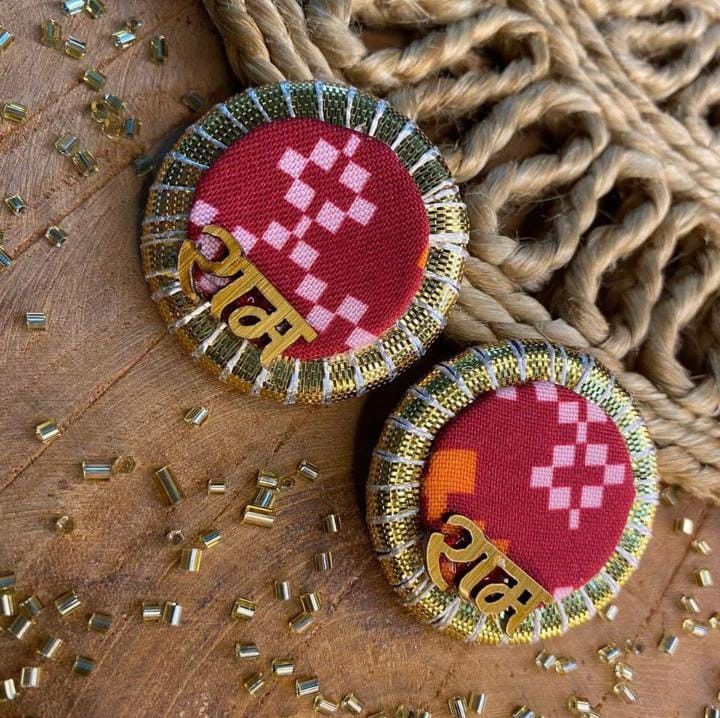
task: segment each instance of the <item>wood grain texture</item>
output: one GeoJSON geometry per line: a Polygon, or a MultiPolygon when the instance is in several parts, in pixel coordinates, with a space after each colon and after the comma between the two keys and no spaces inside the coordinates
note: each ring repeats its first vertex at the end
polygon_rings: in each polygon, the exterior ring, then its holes
{"type": "Polygon", "coordinates": [[[508,717],[515,704],[526,703],[549,716],[565,716],[564,701],[574,692],[602,705],[602,716],[699,716],[720,687],[718,632],[703,640],[683,635],[675,658],[659,655],[655,647],[664,630],[680,632],[679,595],[691,590],[701,602],[704,617],[720,607],[716,588],[694,589],[690,569],[703,563],[720,575],[717,553],[705,559],[690,552],[687,539],[671,533],[674,515],[692,516],[700,533],[720,551],[720,511],[686,500],[676,509],[661,509],[654,540],[643,563],[619,599],[620,618],[613,624],[594,621],[547,645],[553,652],[576,657],[581,668],[567,677],[539,673],[531,661],[538,648],[468,647],[420,626],[398,606],[373,557],[364,524],[363,489],[370,451],[385,417],[409,383],[454,347],[439,345],[425,363],[384,391],[327,408],[291,408],[231,392],[193,363],[162,325],[140,273],[136,230],[145,189],[128,164],[141,151],[155,152],[167,136],[192,120],[178,98],[192,88],[217,100],[235,91],[219,42],[197,1],[111,2],[106,19],[60,18],[55,1],[4,0],[0,22],[17,35],[16,44],[0,58],[0,98],[28,103],[31,117],[26,125],[0,127],[2,192],[22,191],[32,208],[21,218],[2,212],[7,247],[16,260],[13,268],[0,274],[0,374],[3,378],[0,468],[0,570],[15,569],[20,596],[36,591],[46,603],[72,585],[83,599],[83,611],[65,620],[48,608],[23,643],[0,634],[0,678],[18,674],[20,666],[36,663],[33,652],[41,635],[50,632],[68,643],[56,664],[45,665],[42,689],[0,708],[0,715],[52,718],[136,718],[312,715],[309,703],[294,698],[291,679],[274,680],[259,698],[246,695],[241,678],[277,656],[295,656],[299,674],[318,674],[324,693],[337,697],[353,689],[374,711],[403,703],[427,707],[437,716],[447,715],[446,697],[476,689],[489,692],[489,718],[508,717]],[[315,484],[303,482],[281,499],[281,517],[270,532],[240,525],[241,508],[253,495],[253,473],[262,465],[289,472],[302,456],[319,463],[323,477],[315,484]],[[108,75],[108,88],[126,99],[143,122],[141,142],[105,140],[83,110],[94,95],[77,81],[82,69],[95,65],[108,75]],[[630,637],[644,641],[647,652],[631,661],[638,672],[639,705],[627,708],[612,695],[610,672],[596,660],[596,647],[630,637]],[[288,632],[287,621],[297,608],[272,599],[271,581],[287,577],[295,588],[319,588],[327,603],[314,626],[300,638],[288,632]],[[211,527],[223,531],[224,543],[206,553],[200,575],[184,574],[176,568],[178,549],[164,541],[166,530],[180,527],[190,535],[211,527]],[[147,60],[147,39],[125,52],[114,50],[107,36],[130,14],[144,18],[144,38],[158,31],[169,37],[171,60],[162,68],[147,60]],[[50,15],[61,19],[65,32],[89,41],[87,61],[78,62],[38,45],[37,21],[50,15]],[[100,173],[80,179],[51,146],[62,131],[76,131],[99,160],[100,173]],[[82,482],[79,461],[131,453],[139,463],[136,472],[95,485],[82,482]],[[141,624],[138,608],[143,599],[177,599],[185,608],[180,628],[141,624]],[[170,461],[188,498],[174,508],[166,507],[152,476],[153,469],[170,461]],[[238,595],[251,595],[261,606],[253,622],[242,624],[229,620],[230,606],[238,595]],[[116,621],[106,637],[85,630],[86,609],[112,612],[116,621]],[[58,419],[63,436],[46,447],[34,438],[34,424],[48,416],[58,419]],[[239,640],[256,640],[263,655],[257,663],[238,664],[232,646],[239,640]],[[323,547],[332,548],[337,565],[326,577],[312,572],[312,554],[323,547]],[[193,404],[207,404],[211,418],[198,430],[182,423],[183,410],[193,404]],[[49,248],[42,235],[50,223],[60,223],[73,235],[62,249],[49,248]],[[332,509],[343,516],[343,533],[329,538],[319,531],[319,517],[332,509]],[[76,651],[97,659],[96,673],[84,680],[69,669],[76,651]],[[52,518],[67,511],[79,524],[71,537],[58,538],[50,529],[52,518]],[[31,334],[24,329],[25,311],[47,311],[50,331],[31,334]],[[204,484],[215,475],[230,481],[228,496],[207,498],[204,484]]]}

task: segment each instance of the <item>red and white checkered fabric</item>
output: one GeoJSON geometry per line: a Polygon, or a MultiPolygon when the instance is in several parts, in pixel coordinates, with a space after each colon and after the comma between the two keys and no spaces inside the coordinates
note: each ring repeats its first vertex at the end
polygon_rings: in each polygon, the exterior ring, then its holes
{"type": "MultiPolygon", "coordinates": [[[[288,119],[258,127],[232,144],[200,179],[191,211],[189,235],[208,259],[221,259],[219,241],[199,232],[205,224],[218,224],[230,231],[252,261],[319,334],[313,342],[298,341],[285,352],[287,356],[307,360],[327,357],[371,344],[405,312],[420,286],[428,247],[429,227],[422,199],[410,175],[390,148],[377,140],[345,128],[310,119],[288,119]]],[[[207,298],[229,281],[196,274],[196,286],[207,298]]]]}
{"type": "Polygon", "coordinates": [[[422,518],[428,529],[442,530],[444,519],[456,512],[475,520],[495,544],[557,599],[580,587],[599,572],[616,547],[635,497],[632,469],[625,440],[610,419],[594,405],[568,389],[546,382],[534,382],[486,393],[443,428],[436,440],[427,466],[421,494],[422,518]]]}

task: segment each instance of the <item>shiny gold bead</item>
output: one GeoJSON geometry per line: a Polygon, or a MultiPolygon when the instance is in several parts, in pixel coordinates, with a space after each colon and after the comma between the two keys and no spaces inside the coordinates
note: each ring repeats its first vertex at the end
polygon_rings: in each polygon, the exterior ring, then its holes
{"type": "Polygon", "coordinates": [[[184,417],[184,421],[188,424],[194,426],[201,426],[206,420],[209,413],[207,408],[202,406],[197,407],[193,407],[188,410],[184,417]]]}
{"type": "Polygon", "coordinates": [[[465,698],[460,696],[449,698],[448,703],[450,714],[454,718],[467,718],[467,706],[465,698]]]}
{"type": "Polygon", "coordinates": [[[7,627],[7,632],[17,639],[22,641],[33,624],[27,617],[19,613],[7,627]]]}
{"type": "Polygon", "coordinates": [[[182,606],[176,602],[172,601],[166,601],[163,606],[162,621],[172,626],[176,626],[180,625],[182,614],[182,606]]]}
{"type": "Polygon", "coordinates": [[[397,707],[395,713],[395,718],[415,718],[414,711],[402,704],[397,707]]]}
{"type": "Polygon", "coordinates": [[[54,600],[54,604],[58,612],[63,616],[67,616],[81,607],[81,602],[74,590],[71,589],[54,600]]]}
{"type": "Polygon", "coordinates": [[[665,653],[669,655],[674,655],[677,649],[679,643],[679,639],[675,636],[670,634],[665,634],[661,639],[658,646],[659,651],[665,653]]]}
{"type": "Polygon", "coordinates": [[[68,233],[58,226],[51,226],[46,231],[45,236],[49,244],[56,247],[62,247],[68,237],[68,233]]]}
{"type": "Polygon", "coordinates": [[[263,469],[258,472],[256,482],[257,488],[263,488],[282,492],[290,489],[294,484],[294,480],[290,478],[282,477],[263,469]]]}
{"type": "Polygon", "coordinates": [[[294,674],[295,668],[295,664],[293,660],[289,658],[274,658],[271,664],[271,668],[273,675],[280,677],[286,677],[294,674]]]}
{"type": "Polygon", "coordinates": [[[613,693],[629,704],[634,704],[637,700],[637,694],[629,684],[621,681],[617,683],[613,686],[613,693]]]}
{"type": "Polygon", "coordinates": [[[0,592],[8,591],[14,589],[16,582],[16,576],[14,572],[5,572],[0,574],[0,592]]]}
{"type": "Polygon", "coordinates": [[[137,33],[144,25],[143,21],[136,17],[129,17],[123,24],[121,28],[133,33],[137,33]]]}
{"type": "Polygon", "coordinates": [[[252,502],[252,505],[264,509],[272,509],[276,501],[277,492],[273,490],[265,488],[259,488],[252,502]]]}
{"type": "Polygon", "coordinates": [[[245,507],[242,520],[242,523],[251,525],[260,526],[266,528],[271,528],[275,521],[276,515],[274,511],[249,504],[245,507]]]}
{"type": "Polygon", "coordinates": [[[260,652],[256,644],[253,643],[249,644],[243,644],[237,643],[235,646],[235,654],[238,659],[243,660],[252,660],[257,658],[260,656],[260,652]]]}
{"type": "Polygon", "coordinates": [[[692,535],[694,531],[694,522],[692,519],[685,517],[677,517],[674,522],[674,532],[686,535],[692,535]]]}
{"type": "Polygon", "coordinates": [[[195,112],[201,112],[205,106],[206,101],[204,97],[195,91],[191,91],[184,94],[181,99],[183,104],[195,112]]]}
{"type": "Polygon", "coordinates": [[[339,707],[338,703],[319,694],[315,696],[313,703],[314,712],[324,715],[335,715],[338,711],[339,707]]]}
{"type": "Polygon", "coordinates": [[[83,83],[95,91],[100,91],[106,83],[106,76],[98,70],[94,69],[90,69],[85,71],[81,79],[83,83]]]}
{"type": "Polygon", "coordinates": [[[107,633],[110,629],[112,625],[113,617],[109,614],[97,612],[93,612],[90,616],[88,622],[88,629],[100,633],[107,633]]]}
{"type": "Polygon", "coordinates": [[[555,655],[543,650],[535,657],[535,663],[537,667],[543,670],[548,671],[554,667],[556,663],[557,659],[555,655]]]}
{"type": "Polygon", "coordinates": [[[262,673],[257,672],[252,674],[246,678],[243,683],[246,690],[253,696],[259,694],[263,690],[265,683],[262,673]]]}
{"type": "Polygon", "coordinates": [[[12,677],[7,679],[3,679],[0,683],[1,692],[0,695],[0,703],[7,701],[12,701],[16,699],[18,695],[14,679],[12,677]]]}
{"type": "Polygon", "coordinates": [[[292,631],[297,634],[303,634],[314,622],[313,616],[303,611],[289,621],[289,626],[292,631]]]}
{"type": "Polygon", "coordinates": [[[13,214],[18,215],[25,213],[27,211],[28,207],[23,197],[19,194],[16,194],[5,197],[5,203],[13,214]]]}
{"type": "Polygon", "coordinates": [[[144,176],[154,171],[155,169],[155,163],[152,157],[146,154],[142,154],[134,158],[132,164],[134,172],[138,176],[144,176]]]}
{"type": "Polygon", "coordinates": [[[37,651],[37,654],[45,660],[54,660],[63,643],[62,639],[54,637],[47,637],[37,651]]]}
{"type": "Polygon", "coordinates": [[[720,718],[720,711],[717,707],[711,706],[706,706],[704,710],[704,718],[720,718]]]}
{"type": "Polygon", "coordinates": [[[173,545],[179,545],[185,542],[186,538],[184,532],[180,529],[174,529],[169,531],[166,535],[166,539],[173,545]]]}
{"type": "Polygon", "coordinates": [[[51,419],[37,425],[35,430],[38,438],[44,443],[49,443],[60,436],[60,431],[55,420],[51,419]]]}
{"type": "Polygon", "coordinates": [[[121,115],[127,111],[127,103],[120,97],[111,93],[106,93],[102,99],[110,112],[116,115],[121,115]]]}
{"type": "Polygon", "coordinates": [[[12,266],[12,259],[10,255],[0,246],[0,270],[7,269],[12,266]]]}
{"type": "Polygon", "coordinates": [[[319,693],[319,681],[317,677],[313,676],[312,677],[298,678],[295,683],[295,691],[297,697],[302,697],[319,693]]]}
{"type": "Polygon", "coordinates": [[[602,618],[607,621],[611,622],[615,621],[618,615],[619,611],[618,606],[614,604],[610,604],[603,609],[599,612],[602,618]]]}
{"type": "Polygon", "coordinates": [[[681,607],[689,613],[700,614],[700,607],[698,602],[695,598],[691,596],[683,595],[680,599],[680,603],[681,607]]]}
{"type": "Polygon", "coordinates": [[[206,532],[205,532],[199,536],[199,540],[205,548],[211,548],[219,544],[222,540],[222,536],[219,530],[211,530],[206,532]]]}
{"type": "Polygon", "coordinates": [[[716,629],[720,628],[720,613],[714,613],[709,617],[708,622],[712,629],[716,629]]]}
{"type": "Polygon", "coordinates": [[[75,657],[72,668],[73,672],[81,676],[89,676],[95,668],[95,660],[89,657],[77,654],[75,657]]]}
{"type": "Polygon", "coordinates": [[[106,13],[106,7],[102,0],[86,0],[85,9],[92,19],[96,19],[102,16],[106,13]]]}
{"type": "Polygon", "coordinates": [[[239,597],[234,604],[231,613],[231,617],[235,619],[249,620],[253,618],[257,609],[257,604],[253,601],[247,598],[239,597]]]}
{"type": "Polygon", "coordinates": [[[322,604],[320,593],[318,591],[306,593],[300,595],[300,601],[304,611],[309,614],[317,613],[320,609],[322,604]]]}
{"type": "Polygon", "coordinates": [[[150,39],[150,58],[153,63],[157,64],[161,64],[167,61],[168,57],[168,43],[166,37],[162,35],[157,35],[150,39]]]}
{"type": "Polygon", "coordinates": [[[75,59],[81,59],[85,57],[87,53],[87,43],[71,36],[66,39],[63,47],[65,54],[75,59]]]}
{"type": "Polygon", "coordinates": [[[321,528],[324,533],[330,533],[335,534],[340,532],[341,528],[341,520],[339,515],[332,513],[321,518],[321,528]]]}
{"type": "Polygon", "coordinates": [[[683,621],[682,626],[683,630],[691,635],[698,637],[705,637],[709,634],[710,630],[708,625],[700,623],[688,618],[683,621]]]}
{"type": "Polygon", "coordinates": [[[18,124],[22,124],[27,120],[28,110],[26,106],[17,102],[8,102],[3,105],[3,118],[7,121],[13,122],[18,124]]]}
{"type": "Polygon", "coordinates": [[[15,38],[13,34],[6,29],[0,25],[0,53],[1,53],[7,50],[13,42],[15,38]]]}
{"type": "Polygon", "coordinates": [[[147,623],[152,622],[160,622],[163,616],[163,607],[161,603],[153,601],[146,601],[142,603],[142,608],[141,613],[143,622],[147,623]]]}
{"type": "Polygon", "coordinates": [[[662,489],[660,493],[661,500],[668,506],[676,506],[679,502],[680,491],[679,487],[674,485],[670,485],[662,489]]]}
{"type": "Polygon", "coordinates": [[[40,599],[35,595],[31,595],[19,604],[19,609],[21,613],[31,620],[32,620],[40,614],[44,607],[44,606],[40,599]]]}
{"type": "Polygon", "coordinates": [[[47,329],[47,315],[43,312],[26,312],[26,326],[29,331],[41,331],[47,329]]]}
{"type": "Polygon", "coordinates": [[[72,163],[78,173],[82,176],[87,177],[94,173],[98,172],[99,168],[98,164],[91,152],[87,150],[83,149],[72,155],[72,163]]]}
{"type": "Polygon", "coordinates": [[[598,655],[601,662],[612,665],[622,656],[622,651],[615,644],[609,644],[598,649],[598,655]]]}
{"type": "Polygon", "coordinates": [[[113,466],[112,470],[114,474],[130,474],[136,467],[136,462],[134,458],[130,456],[118,456],[113,461],[113,466]]]}
{"type": "Polygon", "coordinates": [[[311,481],[316,481],[319,476],[319,471],[317,467],[310,462],[306,460],[302,460],[299,464],[297,468],[299,474],[305,478],[311,481]]]}
{"type": "Polygon", "coordinates": [[[575,696],[569,696],[567,703],[568,710],[575,715],[586,715],[592,711],[592,705],[587,699],[575,696]]]}
{"type": "Polygon", "coordinates": [[[84,10],[85,4],[85,0],[63,0],[62,5],[62,9],[63,13],[69,16],[75,15],[80,13],[84,10]]]}
{"type": "Polygon", "coordinates": [[[125,138],[132,139],[136,138],[140,133],[142,125],[139,119],[132,117],[128,117],[123,120],[122,127],[122,134],[125,138]]]}
{"type": "Polygon", "coordinates": [[[535,713],[528,707],[523,705],[515,708],[512,714],[512,718],[535,718],[535,713]]]}
{"type": "Polygon", "coordinates": [[[102,125],[107,120],[111,113],[111,110],[109,106],[103,98],[96,98],[90,103],[89,108],[92,119],[96,122],[102,125]]]}
{"type": "Polygon", "coordinates": [[[13,591],[10,590],[0,593],[0,616],[7,617],[11,617],[15,615],[16,611],[15,595],[13,591]]]}
{"type": "Polygon", "coordinates": [[[333,561],[332,552],[328,550],[316,553],[314,557],[315,569],[320,572],[328,572],[332,569],[333,561]]]}
{"type": "Polygon", "coordinates": [[[713,585],[713,580],[712,576],[710,572],[707,568],[699,568],[692,571],[695,578],[697,585],[701,587],[708,587],[713,585]]]}
{"type": "Polygon", "coordinates": [[[209,479],[207,485],[208,495],[219,495],[227,493],[227,481],[224,479],[209,479]]]}
{"type": "Polygon", "coordinates": [[[20,681],[21,687],[25,689],[34,689],[40,687],[41,672],[41,668],[37,666],[24,666],[21,668],[20,681]]]}
{"type": "Polygon", "coordinates": [[[282,601],[286,601],[290,600],[291,596],[291,591],[290,582],[286,580],[275,580],[274,583],[274,593],[277,600],[282,601]]]}
{"type": "Polygon", "coordinates": [[[630,682],[634,680],[635,676],[635,672],[633,668],[627,664],[623,662],[618,662],[614,667],[614,674],[617,678],[621,680],[630,682]]]}
{"type": "Polygon", "coordinates": [[[67,515],[60,515],[54,521],[54,530],[59,535],[68,535],[74,532],[76,525],[75,519],[71,516],[67,515]]]}
{"type": "Polygon", "coordinates": [[[177,483],[168,465],[166,465],[155,471],[155,474],[170,504],[175,504],[181,501],[184,497],[184,493],[177,483]]]}
{"type": "Polygon", "coordinates": [[[702,555],[709,555],[712,550],[710,544],[706,540],[696,539],[691,542],[691,546],[694,551],[702,555]]]}
{"type": "Polygon", "coordinates": [[[89,481],[104,481],[109,480],[112,474],[113,462],[111,461],[99,461],[95,462],[83,461],[81,465],[83,478],[89,481]]]}
{"type": "Polygon", "coordinates": [[[124,28],[112,33],[113,43],[116,48],[123,50],[127,49],[136,43],[137,39],[137,35],[133,32],[130,31],[124,28]]]}
{"type": "Polygon", "coordinates": [[[487,702],[487,697],[485,693],[475,692],[471,692],[468,697],[467,702],[469,711],[475,715],[482,716],[485,710],[487,702]]]}
{"type": "Polygon", "coordinates": [[[104,121],[101,126],[102,133],[107,137],[113,139],[118,139],[122,132],[123,122],[122,118],[111,114],[104,121]]]}
{"type": "Polygon", "coordinates": [[[569,657],[564,657],[562,658],[558,658],[554,665],[556,672],[561,675],[564,675],[574,671],[577,669],[577,664],[575,660],[569,657]]]}
{"type": "Polygon", "coordinates": [[[41,44],[42,44],[53,49],[59,49],[62,45],[62,32],[60,24],[52,19],[47,19],[41,25],[41,44]]]}
{"type": "Polygon", "coordinates": [[[200,570],[203,550],[198,548],[183,548],[181,552],[180,565],[181,569],[193,573],[198,573],[200,570]]]}

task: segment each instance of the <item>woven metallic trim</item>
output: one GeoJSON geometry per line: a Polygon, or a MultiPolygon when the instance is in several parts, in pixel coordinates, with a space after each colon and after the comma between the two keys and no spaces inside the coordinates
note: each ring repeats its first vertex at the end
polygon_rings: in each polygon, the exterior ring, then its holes
{"type": "Polygon", "coordinates": [[[420,620],[466,641],[494,644],[505,643],[526,643],[550,638],[584,622],[609,603],[634,570],[649,541],[658,498],[658,473],[655,449],[640,413],[626,390],[620,386],[606,368],[587,355],[550,343],[512,341],[469,349],[453,359],[435,367],[418,385],[411,388],[385,426],[372,459],[367,490],[367,518],[372,541],[386,576],[402,600],[420,620]],[[627,443],[632,467],[636,497],[617,547],[597,576],[565,598],[535,610],[509,639],[501,629],[496,617],[483,615],[472,603],[462,600],[456,611],[457,591],[442,591],[431,582],[426,569],[424,548],[427,532],[420,522],[420,495],[425,467],[435,436],[448,422],[485,392],[530,381],[549,381],[568,388],[600,408],[615,424],[627,443]]]}
{"type": "Polygon", "coordinates": [[[352,88],[319,82],[281,83],[248,90],[220,104],[186,130],[163,161],[149,193],[140,243],[144,273],[160,312],[168,326],[198,361],[224,380],[246,392],[268,396],[287,403],[324,403],[359,395],[390,380],[416,360],[443,330],[446,318],[457,297],[466,253],[469,227],[466,208],[439,152],[416,126],[382,100],[378,100],[352,88]],[[179,247],[187,237],[189,213],[197,183],[214,162],[233,142],[262,124],[294,117],[317,119],[367,134],[389,145],[412,177],[422,196],[430,227],[429,246],[422,286],[402,317],[370,346],[315,361],[298,361],[280,356],[264,369],[261,365],[258,347],[233,335],[225,323],[214,318],[207,307],[176,291],[179,247]]]}

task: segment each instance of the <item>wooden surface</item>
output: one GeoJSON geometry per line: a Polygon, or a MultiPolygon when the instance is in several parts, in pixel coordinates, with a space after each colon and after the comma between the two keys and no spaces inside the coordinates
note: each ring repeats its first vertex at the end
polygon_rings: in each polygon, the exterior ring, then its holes
{"type": "MultiPolygon", "coordinates": [[[[337,697],[353,689],[373,711],[403,703],[427,707],[437,716],[447,715],[446,698],[472,689],[488,692],[490,718],[508,717],[515,704],[526,703],[549,716],[566,715],[565,698],[574,692],[602,705],[602,716],[699,716],[720,688],[720,632],[702,640],[683,635],[675,658],[660,655],[655,647],[664,630],[680,632],[679,595],[690,590],[700,599],[704,618],[720,606],[716,588],[694,589],[690,569],[705,563],[720,577],[720,512],[686,499],[678,509],[661,509],[655,538],[642,565],[619,599],[620,617],[615,624],[594,621],[547,645],[554,653],[576,657],[580,669],[567,677],[539,673],[531,661],[538,648],[467,647],[418,625],[397,604],[372,555],[364,525],[363,490],[370,450],[392,405],[423,367],[370,397],[325,408],[290,408],[233,393],[194,364],[165,329],[148,295],[138,264],[137,226],[144,188],[128,164],[139,151],[156,151],[166,137],[193,119],[177,98],[192,88],[218,101],[235,89],[219,43],[198,2],[157,0],[151,3],[110,1],[106,19],[60,18],[57,1],[3,0],[0,22],[18,35],[14,46],[0,58],[0,99],[25,102],[31,110],[27,125],[0,127],[2,192],[22,192],[31,208],[18,218],[2,210],[7,246],[16,259],[13,269],[0,273],[0,344],[2,388],[0,476],[0,570],[15,569],[20,597],[36,591],[46,603],[71,586],[83,599],[83,610],[65,620],[48,607],[23,643],[0,634],[0,679],[17,674],[21,666],[35,664],[34,648],[47,631],[67,642],[58,663],[44,665],[43,688],[0,708],[0,715],[46,718],[132,718],[311,715],[308,702],[294,698],[291,679],[272,681],[261,697],[249,698],[241,679],[276,656],[294,656],[300,675],[318,674],[324,693],[337,697]],[[314,485],[304,481],[280,500],[281,516],[271,531],[239,525],[242,506],[253,496],[253,474],[262,465],[289,472],[301,456],[319,463],[323,477],[314,485]],[[104,139],[83,110],[94,94],[77,81],[82,69],[93,66],[108,74],[108,89],[122,96],[144,123],[141,143],[104,139]],[[631,661],[637,672],[638,705],[627,708],[612,695],[610,672],[597,661],[596,647],[630,637],[644,641],[647,652],[631,661]],[[286,621],[297,609],[271,598],[271,581],[287,577],[295,588],[320,589],[326,604],[315,625],[301,638],[290,633],[286,621]],[[146,39],[124,53],[113,49],[107,36],[120,21],[133,13],[145,20],[144,36],[160,31],[169,37],[171,60],[161,68],[148,63],[146,39]],[[211,527],[223,531],[223,544],[207,552],[200,575],[184,574],[176,566],[178,551],[163,539],[167,529],[181,528],[190,535],[211,527]],[[90,42],[87,61],[78,62],[38,44],[37,22],[48,15],[61,19],[65,31],[90,42]],[[75,131],[98,158],[101,171],[90,179],[79,178],[51,146],[62,131],[75,131]],[[139,462],[136,472],[94,485],[81,481],[80,460],[130,454],[139,462]],[[184,608],[182,626],[142,625],[137,607],[142,599],[177,599],[184,608]],[[706,560],[689,551],[689,540],[670,531],[674,515],[688,515],[718,551],[706,560]],[[164,505],[151,471],[169,461],[188,497],[174,509],[164,505]],[[257,617],[246,625],[229,620],[229,608],[239,594],[259,601],[257,617]],[[86,609],[112,612],[116,621],[107,637],[86,631],[86,609]],[[64,435],[47,447],[34,438],[34,425],[49,416],[57,419],[64,435]],[[263,659],[241,665],[232,658],[235,641],[257,641],[263,659]],[[333,550],[337,565],[326,577],[312,572],[311,555],[326,546],[333,550]],[[319,531],[318,517],[332,509],[343,516],[343,532],[330,540],[319,531]],[[89,679],[73,676],[69,667],[76,652],[96,658],[97,670],[89,679]],[[211,418],[198,430],[182,423],[185,408],[207,404],[211,418]],[[50,331],[30,334],[24,327],[25,311],[47,311],[50,331]],[[55,222],[72,233],[63,249],[49,248],[42,233],[55,222]],[[61,512],[73,515],[79,527],[71,537],[57,537],[50,524],[61,512]],[[218,475],[230,480],[228,496],[207,498],[205,482],[218,475]]],[[[432,359],[454,351],[441,345],[432,359]]]]}

